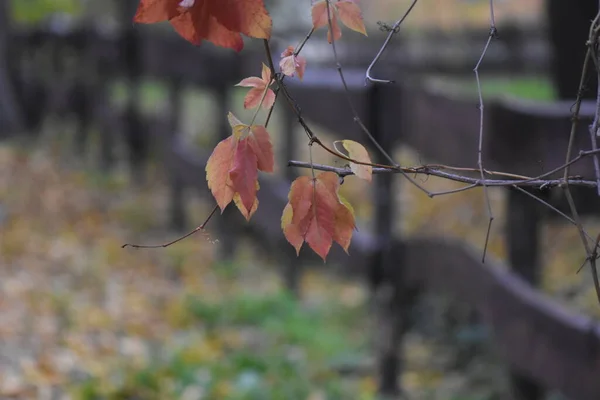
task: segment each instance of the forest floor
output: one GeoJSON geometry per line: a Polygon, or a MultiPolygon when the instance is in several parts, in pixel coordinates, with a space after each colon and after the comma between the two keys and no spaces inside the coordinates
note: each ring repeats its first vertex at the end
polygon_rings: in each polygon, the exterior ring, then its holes
{"type": "MultiPolygon", "coordinates": [[[[322,272],[308,271],[302,277],[303,300],[297,302],[284,291],[276,265],[268,265],[245,243],[233,261],[226,263],[215,260],[216,240],[200,235],[163,250],[133,250],[120,248],[126,241],[161,242],[176,234],[167,230],[167,190],[159,170],[153,166],[151,184],[140,187],[130,186],[125,173],[100,174],[69,156],[53,144],[29,149],[7,144],[0,146],[0,392],[1,398],[28,399],[320,399],[375,399],[376,384],[369,330],[368,293],[361,284],[342,280],[322,272]]],[[[501,368],[489,356],[476,357],[466,366],[455,363],[461,347],[445,339],[439,344],[440,332],[428,338],[418,333],[409,334],[406,342],[407,368],[403,376],[403,387],[417,399],[485,400],[500,387],[501,368]]],[[[190,204],[191,217],[201,220],[210,209],[201,200],[190,204]]]]}

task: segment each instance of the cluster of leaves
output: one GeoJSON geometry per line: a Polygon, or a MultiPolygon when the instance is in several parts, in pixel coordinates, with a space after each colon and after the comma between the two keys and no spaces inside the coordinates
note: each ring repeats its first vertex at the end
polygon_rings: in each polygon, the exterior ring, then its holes
{"type": "MultiPolygon", "coordinates": [[[[244,124],[230,112],[228,117],[232,130],[232,135],[218,143],[206,165],[206,180],[219,208],[223,211],[232,201],[248,221],[258,209],[257,193],[260,187],[258,180],[258,171],[269,173],[274,170],[274,155],[270,137],[267,130],[268,118],[264,125],[255,124],[259,109],[271,110],[277,99],[276,92],[270,87],[275,86],[280,89],[281,81],[285,76],[303,79],[307,62],[299,53],[300,46],[287,46],[281,55],[280,73],[263,63],[261,77],[247,77],[236,85],[250,88],[244,100],[244,108],[257,110],[249,124],[244,124]]],[[[151,23],[169,21],[177,32],[186,40],[197,45],[206,40],[216,45],[240,51],[243,47],[242,35],[267,40],[271,37],[272,22],[262,0],[141,0],[134,21],[141,23],[151,23]]],[[[282,228],[287,239],[298,252],[305,241],[324,261],[334,240],[347,252],[355,225],[354,208],[338,194],[340,183],[336,174],[327,172],[315,175],[313,170],[313,178],[301,177],[293,182],[288,196],[289,201],[282,213],[282,228]]],[[[328,26],[328,42],[339,40],[342,34],[338,20],[350,29],[366,35],[362,14],[357,0],[320,0],[312,4],[311,12],[314,30],[328,26]]],[[[336,149],[330,151],[349,162],[353,172],[360,178],[370,181],[372,169],[366,149],[358,143],[344,140],[342,144],[348,155],[336,149]]],[[[270,50],[266,53],[272,66],[270,50]]]]}

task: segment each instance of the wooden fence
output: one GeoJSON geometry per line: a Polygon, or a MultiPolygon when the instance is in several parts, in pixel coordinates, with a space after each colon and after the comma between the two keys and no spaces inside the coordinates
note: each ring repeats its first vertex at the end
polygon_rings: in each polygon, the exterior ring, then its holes
{"type": "MultiPolygon", "coordinates": [[[[465,243],[434,238],[394,238],[391,223],[402,213],[390,194],[395,191],[391,174],[374,177],[372,194],[376,208],[373,232],[356,232],[348,256],[339,249],[333,249],[328,261],[369,280],[378,306],[378,372],[382,394],[398,394],[398,378],[402,371],[401,339],[410,326],[409,312],[423,290],[450,294],[473,306],[491,330],[495,344],[502,350],[511,369],[511,383],[515,399],[541,399],[545,390],[556,390],[573,400],[596,400],[600,398],[600,328],[592,319],[565,310],[560,304],[537,291],[540,267],[539,231],[543,219],[552,215],[528,196],[511,191],[508,198],[506,235],[510,268],[481,264],[480,257],[465,243]]],[[[79,147],[85,144],[87,128],[95,123],[102,131],[103,166],[108,168],[119,132],[123,132],[137,176],[142,174],[141,162],[150,149],[147,137],[163,161],[171,184],[171,220],[180,230],[186,222],[184,202],[187,187],[204,196],[209,195],[203,173],[208,154],[193,150],[177,135],[182,85],[194,85],[213,91],[222,117],[217,140],[231,133],[225,119],[229,87],[242,77],[253,74],[260,56],[251,52],[241,55],[190,47],[180,39],[168,36],[142,35],[129,31],[120,41],[102,38],[89,31],[79,36],[80,41],[54,35],[21,35],[13,40],[29,43],[28,51],[45,44],[57,59],[70,46],[79,49],[78,80],[57,85],[65,102],[61,109],[76,111],[82,126],[79,147]],[[142,76],[163,79],[169,86],[171,112],[164,118],[143,119],[134,107],[139,99],[139,83],[142,76]],[[129,104],[121,118],[116,119],[107,104],[106,82],[125,76],[130,88],[129,104]]],[[[474,100],[456,98],[401,79],[394,85],[365,87],[362,71],[346,71],[351,97],[359,115],[384,148],[391,150],[402,143],[413,147],[427,160],[457,166],[473,166],[476,162],[479,114],[474,100]]],[[[487,168],[532,175],[562,164],[570,125],[570,103],[536,103],[512,100],[486,101],[484,162],[487,168]]],[[[294,170],[289,168],[284,177],[261,177],[260,206],[249,225],[230,212],[225,213],[219,226],[224,255],[232,253],[234,240],[229,240],[242,230],[252,235],[256,244],[272,254],[278,254],[286,268],[286,281],[291,290],[297,290],[301,267],[311,256],[296,257],[280,230],[280,218],[294,170]]],[[[348,138],[367,143],[350,116],[346,98],[335,71],[310,68],[301,85],[289,80],[289,89],[300,105],[305,117],[348,138]]],[[[574,152],[589,148],[588,126],[594,105],[585,103],[574,152]]],[[[279,151],[288,159],[295,159],[294,117],[291,113],[286,116],[285,137],[279,151]]],[[[17,80],[25,115],[36,101],[36,80],[17,80]]],[[[583,160],[572,167],[572,173],[591,177],[591,161],[583,160]]],[[[600,209],[596,196],[578,196],[583,210],[600,209]]],[[[13,47],[17,59],[23,58],[23,51],[13,47]]]]}

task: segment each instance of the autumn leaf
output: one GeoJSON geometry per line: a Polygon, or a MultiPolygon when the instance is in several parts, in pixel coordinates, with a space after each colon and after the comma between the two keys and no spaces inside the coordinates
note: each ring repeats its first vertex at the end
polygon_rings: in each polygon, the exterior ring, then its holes
{"type": "Polygon", "coordinates": [[[262,105],[264,109],[269,109],[272,107],[275,100],[275,94],[271,88],[266,89],[271,83],[271,70],[263,62],[262,67],[262,77],[253,77],[245,78],[235,86],[252,87],[245,97],[244,102],[244,108],[249,109],[258,107],[264,94],[264,98],[262,105]],[[265,95],[265,90],[267,91],[265,95]]]}
{"type": "Polygon", "coordinates": [[[353,30],[367,36],[361,9],[358,5],[356,0],[329,0],[329,14],[328,12],[328,0],[321,0],[314,3],[311,10],[313,25],[315,30],[325,26],[329,26],[329,20],[328,13],[331,18],[331,29],[328,28],[328,42],[332,43],[332,30],[333,32],[333,40],[339,40],[342,34],[339,26],[338,17],[344,25],[353,30]]]}
{"type": "Polygon", "coordinates": [[[230,112],[228,117],[232,130],[232,135],[222,141],[217,145],[209,158],[205,169],[208,186],[222,212],[232,200],[245,218],[249,220],[259,206],[256,194],[259,189],[258,178],[258,171],[273,172],[274,164],[274,154],[269,134],[263,126],[253,125],[249,126],[242,123],[230,112]]]}
{"type": "Polygon", "coordinates": [[[244,46],[241,34],[254,38],[269,39],[271,35],[272,21],[264,5],[263,0],[140,0],[134,19],[134,22],[148,24],[169,21],[174,28],[183,38],[196,45],[200,45],[203,40],[207,40],[218,46],[231,48],[239,52],[244,46]]]}
{"type": "Polygon", "coordinates": [[[283,74],[292,77],[297,73],[299,79],[302,80],[306,66],[306,60],[304,57],[294,54],[294,46],[288,46],[285,51],[281,54],[280,67],[283,74]]]}
{"type": "MultiPolygon", "coordinates": [[[[354,160],[361,162],[367,163],[371,163],[371,161],[367,151],[364,146],[359,143],[355,141],[349,140],[343,140],[339,141],[335,141],[334,145],[341,142],[348,154],[348,157],[354,160]]],[[[354,163],[350,162],[350,167],[353,173],[358,177],[362,179],[366,180],[370,182],[372,179],[372,166],[359,164],[354,163]]]]}
{"type": "Polygon", "coordinates": [[[355,225],[354,214],[352,209],[345,200],[341,199],[338,193],[339,189],[339,177],[333,172],[321,172],[315,179],[305,176],[297,178],[292,184],[288,197],[288,202],[281,217],[282,229],[287,240],[295,248],[298,255],[304,241],[325,261],[333,242],[337,242],[347,252],[355,225]]]}

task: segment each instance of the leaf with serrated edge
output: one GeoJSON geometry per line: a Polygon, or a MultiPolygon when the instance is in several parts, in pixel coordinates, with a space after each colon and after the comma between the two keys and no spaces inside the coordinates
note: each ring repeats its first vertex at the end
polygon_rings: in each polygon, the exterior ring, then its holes
{"type": "Polygon", "coordinates": [[[169,21],[174,28],[183,38],[196,45],[200,45],[203,40],[208,40],[218,46],[227,47],[239,51],[243,48],[244,44],[240,33],[250,37],[265,39],[269,39],[271,35],[272,21],[264,5],[263,0],[188,0],[184,1],[172,0],[141,0],[134,18],[135,22],[148,24],[169,21]]]}
{"type": "Polygon", "coordinates": [[[230,176],[230,169],[232,168],[236,143],[232,135],[218,143],[208,160],[205,169],[208,186],[222,212],[232,200],[235,192],[230,176]]]}
{"type": "Polygon", "coordinates": [[[275,94],[272,89],[267,88],[271,83],[271,71],[267,65],[263,63],[262,66],[261,78],[253,77],[246,78],[239,82],[236,86],[251,87],[250,91],[246,95],[244,101],[244,108],[249,109],[258,107],[264,94],[264,98],[262,105],[264,109],[269,109],[273,106],[275,99],[275,94]]]}
{"type": "Polygon", "coordinates": [[[257,166],[260,171],[271,173],[274,169],[274,156],[273,147],[268,133],[264,126],[254,125],[250,127],[251,134],[248,137],[250,145],[257,158],[257,166]]]}
{"type": "Polygon", "coordinates": [[[339,197],[341,204],[336,210],[335,219],[335,229],[333,239],[335,241],[348,253],[348,249],[351,242],[353,231],[355,228],[355,220],[353,208],[345,199],[340,196],[339,197]]]}
{"type": "Polygon", "coordinates": [[[291,245],[295,248],[297,255],[299,255],[299,252],[304,241],[303,235],[298,226],[292,223],[293,215],[293,209],[291,204],[287,203],[284,209],[281,220],[282,229],[286,238],[291,245]]]}
{"type": "Polygon", "coordinates": [[[247,212],[250,213],[254,204],[256,197],[257,188],[256,184],[258,176],[257,171],[257,158],[248,142],[250,140],[246,138],[238,141],[233,159],[233,166],[229,174],[235,190],[240,196],[241,203],[245,207],[247,212]]]}
{"type": "Polygon", "coordinates": [[[288,196],[289,201],[283,212],[281,221],[284,234],[286,238],[298,253],[304,241],[325,261],[334,240],[347,251],[350,243],[354,226],[354,218],[352,210],[344,204],[347,202],[338,196],[339,184],[339,177],[333,172],[321,172],[314,180],[304,176],[297,178],[293,183],[288,196]]]}
{"type": "Polygon", "coordinates": [[[358,5],[351,1],[341,0],[335,4],[338,14],[340,21],[348,28],[367,36],[367,34],[364,23],[361,9],[358,5]]]}
{"type": "MultiPolygon", "coordinates": [[[[328,26],[328,42],[332,43],[331,32],[329,29],[329,19],[327,9],[327,1],[322,0],[313,4],[311,11],[313,27],[316,30],[324,26],[328,26]]],[[[337,21],[337,18],[335,14],[335,10],[331,7],[329,9],[329,14],[331,18],[331,25],[333,29],[333,39],[336,41],[340,39],[342,35],[341,30],[337,21]]]]}
{"type": "MultiPolygon", "coordinates": [[[[258,199],[256,197],[254,203],[249,213],[247,209],[246,208],[242,203],[239,193],[235,193],[233,199],[234,203],[246,220],[249,221],[256,211],[258,207],[259,203],[258,199]]],[[[256,188],[257,192],[260,188],[259,183],[257,180],[256,184],[256,188]]]]}

